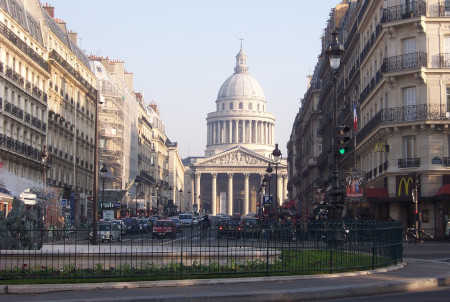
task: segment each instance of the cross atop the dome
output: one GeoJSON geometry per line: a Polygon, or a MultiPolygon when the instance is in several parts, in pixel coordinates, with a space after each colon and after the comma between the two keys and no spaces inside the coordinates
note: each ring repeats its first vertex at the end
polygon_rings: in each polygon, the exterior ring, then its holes
{"type": "Polygon", "coordinates": [[[242,41],[245,40],[241,37],[239,40],[241,41],[240,47],[242,50],[242,41]]]}

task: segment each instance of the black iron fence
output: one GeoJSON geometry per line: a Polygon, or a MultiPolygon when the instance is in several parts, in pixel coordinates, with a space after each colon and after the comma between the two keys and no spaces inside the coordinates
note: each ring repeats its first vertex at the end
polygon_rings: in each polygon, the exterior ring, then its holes
{"type": "Polygon", "coordinates": [[[203,233],[201,228],[196,227],[184,229],[176,234],[167,233],[161,238],[154,237],[151,230],[139,232],[133,234],[99,231],[99,245],[90,244],[90,229],[53,229],[17,234],[12,230],[1,230],[0,269],[0,280],[16,283],[27,282],[26,279],[70,279],[70,283],[82,279],[96,279],[102,282],[106,278],[110,281],[137,278],[149,280],[159,279],[243,276],[258,276],[284,274],[312,274],[371,269],[396,263],[402,260],[401,223],[357,220],[339,221],[319,220],[310,222],[260,225],[247,226],[243,224],[233,230],[225,230],[214,226],[203,233]],[[11,236],[33,237],[44,244],[40,250],[18,250],[17,244],[11,249],[5,249],[11,236]]]}

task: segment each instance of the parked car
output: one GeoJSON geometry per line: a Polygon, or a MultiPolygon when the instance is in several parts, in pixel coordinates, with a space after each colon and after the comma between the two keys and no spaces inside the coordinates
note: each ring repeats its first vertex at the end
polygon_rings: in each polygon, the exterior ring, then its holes
{"type": "Polygon", "coordinates": [[[185,228],[192,228],[194,226],[193,221],[194,215],[192,214],[180,214],[179,217],[180,222],[182,227],[185,228]]]}
{"type": "Polygon", "coordinates": [[[194,227],[199,225],[199,219],[198,218],[194,216],[192,219],[192,223],[194,227]]]}
{"type": "Polygon", "coordinates": [[[240,223],[240,221],[231,219],[220,220],[218,227],[217,235],[217,239],[221,239],[223,237],[232,237],[241,238],[242,232],[241,234],[242,229],[240,223]]]}
{"type": "Polygon", "coordinates": [[[154,224],[152,234],[152,238],[168,236],[172,238],[172,239],[176,237],[177,230],[175,224],[172,220],[159,220],[154,224]]]}
{"type": "Polygon", "coordinates": [[[125,224],[122,220],[114,220],[112,221],[111,222],[111,223],[115,223],[115,224],[119,225],[119,227],[121,230],[122,237],[123,235],[124,237],[127,233],[127,228],[125,224]]]}
{"type": "Polygon", "coordinates": [[[172,217],[168,219],[171,220],[174,222],[177,229],[177,232],[182,232],[181,224],[179,218],[175,217],[172,217]]]}
{"type": "MultiPolygon", "coordinates": [[[[100,242],[108,241],[111,242],[114,240],[122,241],[122,237],[121,230],[118,224],[109,222],[100,222],[98,225],[98,238],[100,242]]],[[[91,231],[90,234],[90,240],[94,239],[93,238],[93,231],[91,231]]]]}
{"type": "Polygon", "coordinates": [[[247,218],[242,219],[241,222],[242,232],[242,236],[249,238],[259,238],[261,235],[261,225],[259,219],[245,217],[247,218]]]}
{"type": "Polygon", "coordinates": [[[138,222],[136,218],[130,217],[126,217],[128,218],[123,218],[122,220],[126,226],[127,230],[127,234],[136,234],[140,232],[140,227],[138,222]]]}
{"type": "Polygon", "coordinates": [[[147,233],[148,231],[148,220],[146,219],[140,218],[142,219],[138,219],[138,221],[140,228],[140,232],[143,233],[147,233]]]}

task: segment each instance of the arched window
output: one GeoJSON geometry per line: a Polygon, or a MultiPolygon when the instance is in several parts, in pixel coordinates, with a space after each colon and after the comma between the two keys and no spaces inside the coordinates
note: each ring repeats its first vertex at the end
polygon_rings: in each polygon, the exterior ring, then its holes
{"type": "Polygon", "coordinates": [[[229,109],[232,110],[233,108],[233,103],[231,101],[229,109]]]}
{"type": "Polygon", "coordinates": [[[243,103],[239,103],[239,109],[243,109],[243,103]]]}

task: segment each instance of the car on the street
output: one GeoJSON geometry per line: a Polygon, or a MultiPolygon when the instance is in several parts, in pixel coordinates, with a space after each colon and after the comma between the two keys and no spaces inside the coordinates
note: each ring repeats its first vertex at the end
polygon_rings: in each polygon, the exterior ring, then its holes
{"type": "MultiPolygon", "coordinates": [[[[122,237],[121,230],[118,224],[109,222],[100,222],[98,225],[98,239],[101,243],[102,242],[106,241],[111,242],[115,240],[120,241],[122,240],[122,237]]],[[[90,239],[92,240],[94,235],[92,230],[90,233],[90,239]]]]}
{"type": "Polygon", "coordinates": [[[127,218],[123,218],[122,220],[126,226],[127,230],[127,234],[136,234],[140,232],[140,227],[138,222],[136,218],[132,217],[125,217],[127,218]]]}
{"type": "Polygon", "coordinates": [[[112,220],[111,223],[114,223],[118,225],[121,230],[122,237],[123,235],[124,237],[127,233],[127,228],[125,224],[122,220],[112,220]]]}
{"type": "Polygon", "coordinates": [[[138,222],[140,227],[140,232],[143,233],[147,233],[149,231],[148,228],[148,220],[143,218],[139,219],[138,218],[138,222]]]}
{"type": "Polygon", "coordinates": [[[246,217],[241,220],[242,234],[242,236],[248,238],[259,238],[261,235],[261,225],[259,219],[246,217]]]}
{"type": "Polygon", "coordinates": [[[192,219],[192,223],[194,227],[199,225],[199,219],[197,217],[193,217],[192,219]]]}
{"type": "Polygon", "coordinates": [[[222,220],[221,218],[221,221],[219,221],[217,233],[217,239],[220,239],[224,237],[232,237],[241,238],[242,232],[242,228],[239,220],[228,219],[222,220]]]}
{"type": "Polygon", "coordinates": [[[172,217],[168,218],[168,219],[173,221],[174,222],[177,229],[177,232],[182,232],[181,224],[179,218],[177,217],[172,217]]]}
{"type": "Polygon", "coordinates": [[[159,220],[154,224],[152,234],[152,238],[162,237],[166,236],[172,238],[172,239],[176,237],[177,230],[176,227],[175,223],[171,220],[159,220]]]}
{"type": "Polygon", "coordinates": [[[180,214],[179,217],[180,222],[181,226],[181,227],[186,228],[193,228],[194,225],[193,220],[194,216],[195,215],[186,213],[184,214],[180,214]]]}

